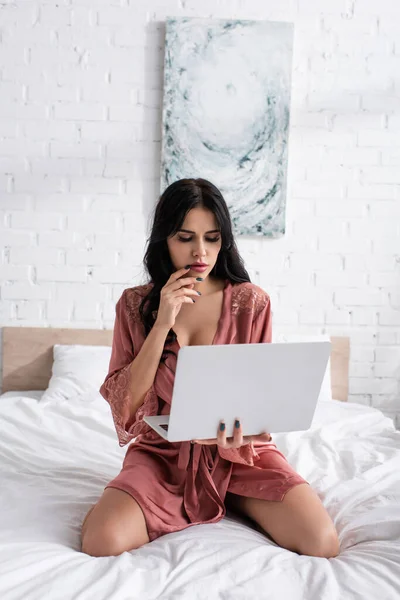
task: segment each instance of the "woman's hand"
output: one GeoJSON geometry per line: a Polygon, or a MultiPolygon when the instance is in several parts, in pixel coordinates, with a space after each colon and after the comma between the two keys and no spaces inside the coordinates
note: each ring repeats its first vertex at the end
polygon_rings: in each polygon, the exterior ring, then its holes
{"type": "Polygon", "coordinates": [[[183,303],[188,303],[193,304],[194,298],[198,298],[199,293],[192,288],[196,282],[197,278],[193,277],[182,277],[191,269],[190,268],[183,268],[171,274],[166,284],[161,288],[160,295],[160,300],[156,323],[158,325],[169,329],[174,326],[176,317],[180,310],[183,303]]]}
{"type": "Polygon", "coordinates": [[[271,441],[273,437],[268,433],[263,433],[258,435],[248,436],[243,436],[242,432],[242,428],[239,420],[236,420],[232,437],[227,438],[225,423],[221,420],[218,430],[216,439],[193,440],[192,443],[195,443],[207,445],[212,445],[216,444],[221,447],[226,449],[231,448],[238,448],[251,442],[265,443],[271,441]]]}

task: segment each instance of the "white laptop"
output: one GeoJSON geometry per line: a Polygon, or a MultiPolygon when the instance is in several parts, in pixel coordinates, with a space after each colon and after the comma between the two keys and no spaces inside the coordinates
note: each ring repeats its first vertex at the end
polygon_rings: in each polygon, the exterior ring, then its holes
{"type": "Polygon", "coordinates": [[[240,419],[244,435],[254,435],[266,432],[273,433],[306,430],[311,425],[332,345],[327,341],[292,343],[268,343],[184,346],[178,352],[170,415],[146,416],[143,420],[165,439],[172,442],[186,441],[196,439],[216,438],[220,420],[225,420],[227,437],[233,436],[234,420],[240,419]]]}

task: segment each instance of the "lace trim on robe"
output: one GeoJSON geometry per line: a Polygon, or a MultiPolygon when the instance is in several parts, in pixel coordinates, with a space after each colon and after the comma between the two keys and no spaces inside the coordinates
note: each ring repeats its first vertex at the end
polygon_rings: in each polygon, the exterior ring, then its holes
{"type": "Polygon", "coordinates": [[[134,417],[133,422],[129,423],[128,417],[129,413],[129,407],[131,403],[129,388],[130,379],[129,375],[130,363],[117,372],[105,382],[102,387],[110,406],[116,431],[118,436],[119,444],[122,447],[147,430],[149,431],[152,429],[143,421],[143,417],[157,414],[158,408],[158,398],[153,385],[147,392],[143,403],[136,412],[134,417]]]}
{"type": "MultiPolygon", "coordinates": [[[[129,363],[104,382],[101,387],[100,391],[109,403],[120,446],[124,446],[138,436],[138,435],[152,430],[143,420],[144,416],[157,414],[158,408],[158,399],[153,384],[146,394],[144,401],[135,414],[133,421],[129,422],[129,407],[131,403],[129,387],[130,381],[130,376],[129,371],[131,363],[129,363]]],[[[143,298],[149,291],[151,284],[147,284],[125,290],[125,297],[126,315],[136,323],[140,322],[139,306],[143,298]]]]}
{"type": "Polygon", "coordinates": [[[231,314],[237,315],[241,312],[253,313],[255,318],[265,306],[269,300],[269,296],[265,291],[251,283],[245,283],[238,286],[234,286],[232,292],[231,314]]]}

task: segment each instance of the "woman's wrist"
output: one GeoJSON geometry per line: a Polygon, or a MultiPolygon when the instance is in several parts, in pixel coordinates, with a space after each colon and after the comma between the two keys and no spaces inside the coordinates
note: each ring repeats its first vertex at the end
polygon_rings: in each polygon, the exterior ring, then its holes
{"type": "Polygon", "coordinates": [[[170,329],[171,328],[167,325],[164,325],[157,322],[157,319],[152,328],[152,329],[159,333],[165,334],[166,337],[168,333],[170,329]]]}

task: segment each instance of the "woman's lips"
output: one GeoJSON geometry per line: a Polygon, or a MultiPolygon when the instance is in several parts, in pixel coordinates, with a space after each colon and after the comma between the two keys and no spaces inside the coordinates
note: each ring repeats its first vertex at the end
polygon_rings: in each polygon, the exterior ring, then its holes
{"type": "Polygon", "coordinates": [[[204,272],[207,268],[208,265],[202,265],[204,266],[196,265],[191,265],[190,269],[195,271],[198,272],[204,272]]]}

